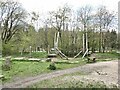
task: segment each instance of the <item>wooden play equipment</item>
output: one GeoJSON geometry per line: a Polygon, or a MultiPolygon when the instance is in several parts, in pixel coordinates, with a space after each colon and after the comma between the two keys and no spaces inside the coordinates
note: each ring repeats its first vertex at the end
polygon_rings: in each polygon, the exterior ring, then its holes
{"type": "MultiPolygon", "coordinates": [[[[48,57],[56,57],[56,55],[58,55],[62,58],[68,60],[69,59],[64,53],[63,54],[61,50],[59,50],[58,46],[59,32],[57,33],[55,33],[54,43],[54,47],[55,53],[52,53],[51,55],[50,50],[50,46],[48,46],[48,57]]],[[[76,58],[83,52],[81,50],[77,53],[79,54],[77,54],[72,58],[76,58]]],[[[86,54],[86,53],[85,52],[85,54],[86,54]]],[[[84,54],[84,56],[85,56],[85,55],[84,54]]]]}

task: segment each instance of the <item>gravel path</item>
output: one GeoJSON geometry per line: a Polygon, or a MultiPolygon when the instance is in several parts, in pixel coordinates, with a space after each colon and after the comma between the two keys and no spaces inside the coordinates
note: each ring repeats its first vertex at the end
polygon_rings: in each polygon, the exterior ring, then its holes
{"type": "Polygon", "coordinates": [[[88,64],[81,66],[73,68],[63,70],[55,71],[50,73],[38,75],[39,76],[29,77],[25,79],[21,80],[11,83],[10,83],[3,85],[3,88],[24,88],[35,83],[39,82],[43,80],[50,79],[54,77],[56,77],[66,74],[75,73],[73,72],[78,72],[93,73],[89,75],[88,74],[87,78],[95,78],[101,80],[105,80],[106,82],[108,81],[116,81],[113,83],[117,83],[118,68],[117,66],[118,62],[117,60],[113,60],[115,61],[100,62],[96,63],[88,64]],[[107,77],[103,77],[103,75],[107,75],[107,77]],[[109,80],[108,79],[109,77],[109,80]]]}

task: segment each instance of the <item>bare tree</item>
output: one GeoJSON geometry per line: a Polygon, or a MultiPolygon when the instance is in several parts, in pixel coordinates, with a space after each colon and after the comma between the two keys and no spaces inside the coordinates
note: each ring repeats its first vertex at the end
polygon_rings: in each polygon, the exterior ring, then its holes
{"type": "Polygon", "coordinates": [[[100,9],[99,7],[96,15],[97,22],[99,27],[100,34],[99,45],[99,52],[103,52],[102,51],[104,52],[104,47],[105,49],[104,44],[103,33],[103,29],[107,31],[112,23],[112,21],[113,21],[115,17],[115,13],[114,12],[110,13],[106,8],[105,6],[101,6],[100,9]]]}
{"type": "Polygon", "coordinates": [[[35,28],[37,31],[39,28],[39,14],[35,12],[31,12],[33,13],[30,13],[31,21],[31,23],[35,28]]]}
{"type": "Polygon", "coordinates": [[[26,14],[25,11],[18,2],[9,1],[3,2],[1,0],[0,5],[0,29],[2,30],[2,34],[1,36],[3,43],[4,43],[6,44],[13,36],[19,29],[23,28],[23,24],[25,17],[26,14]]]}
{"type": "Polygon", "coordinates": [[[77,17],[78,20],[76,21],[81,22],[79,23],[83,25],[83,30],[84,34],[83,32],[84,39],[83,37],[84,41],[83,39],[84,43],[83,41],[84,46],[83,44],[84,48],[83,46],[83,52],[84,52],[88,49],[87,42],[88,44],[87,39],[87,28],[91,20],[91,7],[87,6],[83,7],[78,10],[77,17]]]}
{"type": "MultiPolygon", "coordinates": [[[[65,21],[66,23],[69,19],[69,17],[71,9],[66,5],[62,8],[60,8],[56,11],[50,12],[51,15],[50,20],[51,25],[59,32],[60,40],[63,40],[61,38],[61,30],[64,30],[65,28],[65,21]]],[[[63,41],[61,41],[61,42],[62,42],[63,41]]]]}
{"type": "Polygon", "coordinates": [[[46,20],[44,32],[45,36],[45,41],[44,39],[45,47],[46,49],[48,46],[48,24],[47,26],[48,22],[46,20]]]}

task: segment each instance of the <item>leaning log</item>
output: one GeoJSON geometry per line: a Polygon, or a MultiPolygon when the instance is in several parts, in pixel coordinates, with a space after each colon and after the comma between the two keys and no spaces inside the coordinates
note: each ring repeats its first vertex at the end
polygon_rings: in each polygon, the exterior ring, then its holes
{"type": "Polygon", "coordinates": [[[59,55],[63,57],[61,58],[64,58],[68,60],[68,57],[64,54],[57,48],[55,48],[59,55]]]}

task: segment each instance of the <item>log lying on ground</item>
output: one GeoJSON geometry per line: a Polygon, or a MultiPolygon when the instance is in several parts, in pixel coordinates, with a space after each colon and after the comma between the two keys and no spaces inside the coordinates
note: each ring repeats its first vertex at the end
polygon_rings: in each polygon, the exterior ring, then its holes
{"type": "Polygon", "coordinates": [[[17,60],[23,60],[27,58],[24,57],[18,57],[13,59],[17,60]]]}
{"type": "Polygon", "coordinates": [[[49,58],[27,58],[23,57],[25,58],[15,58],[12,60],[17,61],[39,61],[37,62],[42,61],[47,61],[48,62],[52,60],[49,58]]]}
{"type": "Polygon", "coordinates": [[[0,79],[4,78],[4,75],[0,75],[0,79]]]}
{"type": "Polygon", "coordinates": [[[46,58],[45,60],[46,62],[50,62],[51,60],[51,58],[46,58]]]}
{"type": "Polygon", "coordinates": [[[36,58],[28,58],[28,60],[33,61],[40,61],[42,59],[36,58]]]}
{"type": "Polygon", "coordinates": [[[57,57],[57,54],[48,54],[48,57],[57,57]]]}

